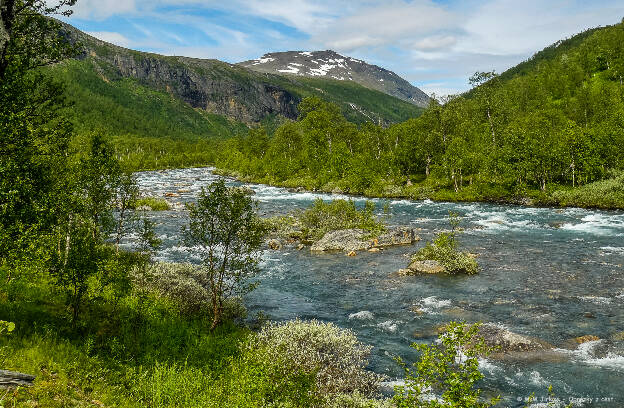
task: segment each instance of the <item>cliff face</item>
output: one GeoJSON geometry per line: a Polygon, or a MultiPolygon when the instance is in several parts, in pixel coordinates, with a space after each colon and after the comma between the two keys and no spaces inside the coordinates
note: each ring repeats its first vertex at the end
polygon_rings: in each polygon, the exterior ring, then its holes
{"type": "Polygon", "coordinates": [[[216,60],[204,60],[181,57],[169,57],[125,49],[96,39],[67,26],[69,38],[81,44],[83,51],[78,58],[91,61],[103,77],[132,78],[148,86],[164,90],[195,108],[222,115],[247,123],[257,123],[268,115],[280,115],[294,120],[297,116],[297,108],[300,98],[296,95],[263,79],[263,75],[216,60]]]}

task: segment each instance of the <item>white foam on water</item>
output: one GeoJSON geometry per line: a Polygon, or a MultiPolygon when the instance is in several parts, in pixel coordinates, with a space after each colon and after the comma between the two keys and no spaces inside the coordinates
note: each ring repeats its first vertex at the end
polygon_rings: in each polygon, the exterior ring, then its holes
{"type": "Polygon", "coordinates": [[[381,328],[383,330],[391,333],[395,333],[397,331],[398,327],[397,322],[390,320],[377,324],[377,327],[381,328]]]}
{"type": "Polygon", "coordinates": [[[607,305],[611,303],[612,299],[610,298],[598,296],[579,296],[579,298],[583,301],[590,302],[599,305],[607,305]]]}
{"type": "Polygon", "coordinates": [[[424,298],[421,300],[422,304],[426,307],[429,307],[437,309],[441,308],[448,307],[451,305],[451,300],[445,299],[439,299],[435,296],[429,296],[431,297],[424,298]]]}
{"type": "Polygon", "coordinates": [[[624,247],[618,247],[608,246],[604,246],[606,247],[601,247],[600,249],[606,252],[612,253],[623,254],[624,254],[624,247]]]}
{"type": "Polygon", "coordinates": [[[622,356],[612,352],[608,352],[605,357],[596,357],[594,354],[595,347],[603,343],[602,339],[582,343],[576,350],[556,349],[553,350],[571,355],[576,361],[593,366],[616,370],[617,371],[624,372],[624,356],[622,356]]]}
{"type": "Polygon", "coordinates": [[[369,311],[361,311],[359,312],[350,314],[348,317],[349,320],[355,319],[358,320],[372,320],[374,317],[373,313],[369,311]]]}
{"type": "Polygon", "coordinates": [[[484,358],[480,358],[478,359],[479,369],[482,371],[486,371],[491,374],[502,370],[502,368],[494,364],[490,361],[484,358]]]}
{"type": "Polygon", "coordinates": [[[624,215],[619,215],[596,213],[592,213],[583,217],[579,223],[565,223],[559,228],[565,230],[602,236],[620,236],[624,235],[624,215]]]}

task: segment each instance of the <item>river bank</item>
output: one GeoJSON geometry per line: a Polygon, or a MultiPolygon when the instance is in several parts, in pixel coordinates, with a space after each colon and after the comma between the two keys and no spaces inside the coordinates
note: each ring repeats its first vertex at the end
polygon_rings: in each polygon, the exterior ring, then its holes
{"type": "Polygon", "coordinates": [[[318,188],[314,186],[311,180],[294,179],[281,181],[269,178],[250,175],[244,175],[239,172],[225,169],[213,169],[215,174],[233,178],[244,183],[262,184],[302,191],[341,194],[348,196],[361,196],[371,198],[423,200],[463,203],[477,202],[513,205],[529,207],[555,207],[562,208],[575,207],[589,209],[614,210],[624,210],[624,176],[597,182],[573,189],[569,187],[555,185],[548,187],[547,191],[526,188],[521,195],[508,191],[501,186],[493,185],[469,185],[457,192],[452,189],[432,185],[424,182],[415,184],[408,183],[402,186],[391,184],[362,191],[353,190],[341,183],[328,183],[318,188]]]}

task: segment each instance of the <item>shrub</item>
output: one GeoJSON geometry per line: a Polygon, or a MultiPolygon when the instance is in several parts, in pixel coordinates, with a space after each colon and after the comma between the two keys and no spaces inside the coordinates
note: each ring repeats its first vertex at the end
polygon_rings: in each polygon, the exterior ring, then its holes
{"type": "Polygon", "coordinates": [[[378,390],[382,377],[366,369],[370,352],[372,348],[359,342],[352,331],[340,328],[330,323],[295,320],[280,324],[272,323],[266,326],[243,346],[243,352],[262,365],[275,367],[276,381],[287,381],[302,375],[312,376],[313,384],[311,391],[315,397],[331,399],[339,395],[357,393],[368,397],[374,395],[378,390]]]}
{"type": "Polygon", "coordinates": [[[405,385],[395,387],[395,394],[393,400],[398,408],[420,407],[441,408],[462,407],[485,408],[497,403],[499,398],[495,398],[488,402],[481,401],[480,395],[481,391],[474,385],[484,377],[479,370],[478,357],[488,355],[491,351],[485,344],[484,340],[478,336],[479,324],[468,326],[462,323],[450,322],[446,327],[444,333],[440,335],[439,342],[433,345],[413,343],[411,347],[421,352],[421,359],[410,368],[397,356],[397,361],[405,370],[405,385]],[[438,392],[440,397],[430,398],[430,391],[438,392]]]}
{"type": "Polygon", "coordinates": [[[446,269],[447,274],[453,274],[464,273],[470,275],[478,273],[478,263],[469,253],[457,251],[458,242],[456,238],[459,231],[460,217],[456,214],[451,212],[449,215],[449,222],[452,228],[451,232],[443,232],[437,235],[433,242],[429,242],[415,254],[411,257],[413,261],[436,260],[446,269]]]}
{"type": "Polygon", "coordinates": [[[369,232],[374,235],[384,232],[385,228],[384,224],[374,215],[375,205],[372,201],[367,201],[363,209],[359,210],[353,201],[341,200],[335,200],[330,203],[326,203],[321,199],[317,199],[312,207],[298,214],[306,238],[314,240],[320,239],[329,231],[348,229],[361,229],[369,232]]]}
{"type": "Polygon", "coordinates": [[[165,211],[170,210],[170,205],[165,199],[156,197],[145,197],[135,200],[132,204],[132,208],[135,209],[143,207],[149,207],[153,211],[165,211]]]}
{"type": "Polygon", "coordinates": [[[565,206],[573,206],[595,208],[615,209],[624,208],[624,173],[614,178],[596,182],[570,190],[560,190],[556,191],[552,194],[552,198],[560,205],[565,206]]]}

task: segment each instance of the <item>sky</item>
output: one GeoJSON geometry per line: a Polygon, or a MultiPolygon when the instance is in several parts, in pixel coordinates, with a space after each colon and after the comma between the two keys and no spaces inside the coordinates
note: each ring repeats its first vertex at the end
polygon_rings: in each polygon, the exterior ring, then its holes
{"type": "Polygon", "coordinates": [[[218,59],[232,63],[258,58],[268,52],[297,50],[308,51],[332,49],[344,55],[364,60],[393,71],[429,94],[446,95],[464,91],[469,88],[468,79],[475,71],[503,71],[528,58],[536,52],[553,43],[589,28],[618,23],[624,16],[624,1],[617,0],[360,0],[79,0],[72,16],[65,21],[98,38],[124,47],[163,54],[218,59]]]}

